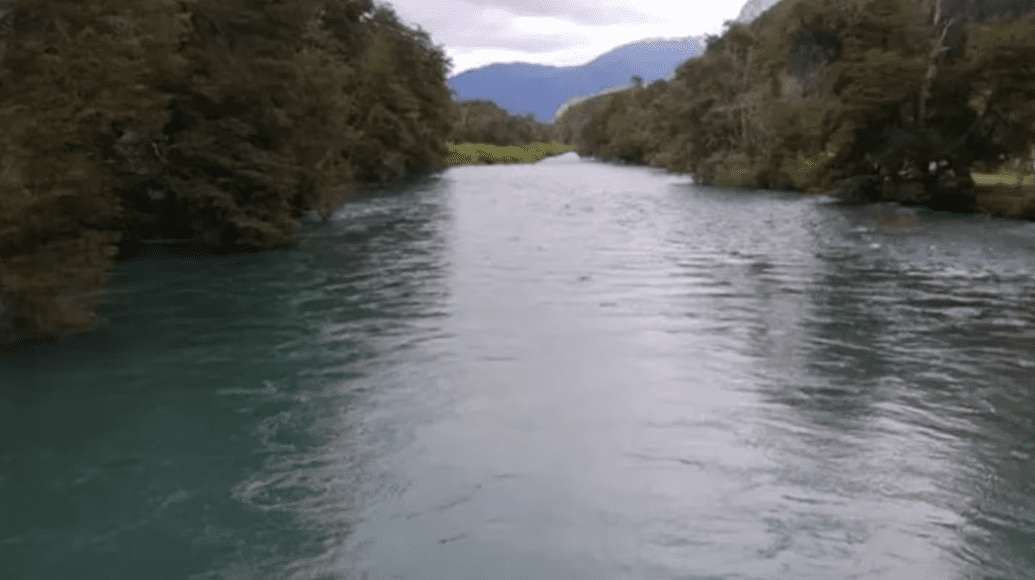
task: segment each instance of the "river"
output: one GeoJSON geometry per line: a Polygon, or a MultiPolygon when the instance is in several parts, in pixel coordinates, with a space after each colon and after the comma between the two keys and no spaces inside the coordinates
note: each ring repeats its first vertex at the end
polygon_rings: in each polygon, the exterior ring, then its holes
{"type": "Polygon", "coordinates": [[[103,312],[109,323],[97,331],[54,343],[22,345],[0,363],[0,577],[8,580],[315,579],[486,580],[1035,579],[1035,226],[1020,221],[834,202],[831,198],[702,187],[659,170],[602,163],[567,154],[530,165],[460,167],[351,200],[326,223],[305,221],[296,248],[211,258],[173,247],[153,247],[117,267],[103,312]]]}

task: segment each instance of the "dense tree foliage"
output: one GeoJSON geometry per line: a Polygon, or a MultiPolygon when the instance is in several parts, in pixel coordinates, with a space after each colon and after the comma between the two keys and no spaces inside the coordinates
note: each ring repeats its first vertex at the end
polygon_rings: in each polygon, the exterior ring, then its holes
{"type": "Polygon", "coordinates": [[[681,66],[672,82],[603,97],[570,109],[560,122],[560,134],[583,154],[648,164],[693,174],[701,182],[746,186],[835,191],[846,197],[893,200],[945,209],[967,210],[973,202],[972,166],[991,167],[1011,160],[1030,159],[1035,133],[1035,21],[1018,17],[1035,9],[1035,2],[988,0],[785,0],[748,25],[731,22],[723,36],[711,39],[704,57],[681,66]]]}
{"type": "Polygon", "coordinates": [[[554,134],[554,129],[552,125],[539,122],[530,114],[522,116],[512,115],[490,100],[471,100],[455,102],[450,140],[456,143],[476,143],[506,146],[524,145],[552,141],[554,134]]]}
{"type": "Polygon", "coordinates": [[[653,122],[650,104],[666,90],[667,84],[665,80],[658,80],[643,88],[613,93],[592,99],[569,109],[556,123],[555,134],[562,142],[575,144],[580,155],[587,156],[595,155],[602,158],[637,163],[643,162],[650,146],[657,136],[650,134],[653,122]]]}
{"type": "Polygon", "coordinates": [[[261,249],[289,243],[297,219],[305,210],[333,208],[351,183],[379,180],[445,167],[452,108],[445,76],[449,62],[424,32],[403,26],[391,10],[367,0],[11,0],[0,5],[0,183],[0,343],[23,337],[89,327],[112,257],[152,238],[191,238],[215,251],[261,249]]]}

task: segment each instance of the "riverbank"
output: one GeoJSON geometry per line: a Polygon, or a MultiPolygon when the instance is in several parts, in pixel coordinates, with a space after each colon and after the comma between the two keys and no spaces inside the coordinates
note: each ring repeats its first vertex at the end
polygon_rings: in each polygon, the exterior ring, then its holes
{"type": "Polygon", "coordinates": [[[423,31],[408,28],[389,7],[367,2],[230,2],[216,10],[194,2],[102,2],[4,2],[3,21],[22,23],[1,33],[6,47],[0,60],[0,160],[0,345],[25,337],[61,335],[94,327],[95,295],[103,294],[114,258],[127,257],[147,243],[179,244],[194,239],[215,253],[247,252],[291,245],[300,217],[310,210],[326,214],[340,205],[344,187],[380,183],[444,167],[455,109],[446,82],[448,59],[423,31]]]}
{"type": "Polygon", "coordinates": [[[1023,179],[1018,187],[1019,179],[1017,175],[1009,173],[989,174],[976,173],[971,175],[975,181],[976,205],[977,211],[991,216],[1035,220],[1035,177],[1029,175],[1023,179]]]}
{"type": "Polygon", "coordinates": [[[662,171],[565,155],[533,165],[450,169],[442,177],[388,183],[351,198],[325,224],[305,220],[293,246],[262,254],[203,257],[160,244],[118,267],[101,312],[109,328],[79,338],[20,346],[0,362],[0,564],[8,579],[328,578],[340,562],[346,577],[471,579],[557,578],[565,580],[665,580],[673,578],[1035,578],[1031,424],[1035,421],[1031,350],[1035,329],[1035,227],[874,203],[865,207],[786,193],[710,188],[662,171]]]}
{"type": "Polygon", "coordinates": [[[822,0],[780,2],[749,24],[730,23],[722,35],[711,39],[704,54],[681,65],[672,80],[607,95],[571,107],[557,120],[558,134],[586,157],[643,164],[693,176],[696,183],[745,188],[828,192],[845,200],[894,202],[952,212],[980,212],[1013,217],[1032,215],[1022,187],[1010,193],[1011,179],[974,188],[968,177],[972,167],[984,170],[1030,165],[1035,85],[1022,71],[1035,57],[1035,25],[1032,6],[1007,10],[1004,4],[957,3],[934,11],[930,3],[884,0],[841,3],[822,0]]]}
{"type": "Polygon", "coordinates": [[[546,143],[542,142],[519,146],[500,146],[474,143],[448,144],[449,149],[448,162],[449,166],[468,165],[480,165],[523,163],[535,163],[545,158],[576,150],[575,146],[554,141],[546,143]]]}

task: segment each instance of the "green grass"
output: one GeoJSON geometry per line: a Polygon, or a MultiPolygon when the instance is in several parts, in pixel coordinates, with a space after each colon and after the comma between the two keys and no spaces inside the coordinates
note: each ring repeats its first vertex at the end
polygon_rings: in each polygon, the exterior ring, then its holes
{"type": "Polygon", "coordinates": [[[1035,176],[1026,176],[1018,190],[1019,175],[1014,172],[1000,172],[995,174],[981,173],[971,173],[977,188],[977,205],[980,212],[996,216],[1030,219],[1035,218],[1035,176]]]}
{"type": "MultiPolygon", "coordinates": [[[[1018,185],[1019,174],[1014,172],[1002,172],[993,174],[987,173],[972,173],[972,177],[976,185],[981,186],[993,186],[997,185],[1014,186],[1018,185]]],[[[1029,175],[1024,178],[1023,186],[1035,186],[1035,175],[1029,175]]]]}
{"type": "Polygon", "coordinates": [[[450,166],[480,164],[534,163],[548,157],[576,150],[574,146],[558,142],[534,143],[522,146],[500,146],[485,144],[464,143],[460,144],[448,143],[449,153],[448,162],[450,166]]]}

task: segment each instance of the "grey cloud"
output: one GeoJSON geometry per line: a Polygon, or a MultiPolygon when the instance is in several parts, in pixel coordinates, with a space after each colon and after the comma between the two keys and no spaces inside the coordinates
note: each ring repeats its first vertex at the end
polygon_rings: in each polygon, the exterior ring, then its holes
{"type": "Polygon", "coordinates": [[[655,18],[650,14],[624,6],[609,6],[604,3],[597,2],[554,0],[464,0],[456,5],[466,4],[473,8],[464,12],[476,14],[480,10],[495,8],[506,11],[517,16],[546,17],[554,17],[583,25],[596,25],[619,24],[647,22],[655,18]]]}
{"type": "Polygon", "coordinates": [[[569,22],[574,30],[595,26],[650,21],[653,17],[643,12],[620,6],[610,6],[595,0],[397,0],[393,3],[400,13],[420,25],[431,34],[435,42],[456,49],[473,49],[486,48],[507,50],[529,54],[545,54],[583,45],[591,38],[587,33],[554,31],[541,33],[515,28],[513,17],[552,17],[569,22]]]}
{"type": "MultiPolygon", "coordinates": [[[[455,48],[489,48],[518,51],[534,54],[553,52],[581,44],[588,38],[585,34],[552,32],[548,33],[537,33],[520,30],[513,26],[511,17],[496,15],[491,18],[484,18],[483,13],[490,8],[488,0],[479,0],[486,5],[480,8],[471,6],[471,2],[438,3],[439,7],[446,5],[451,7],[448,14],[442,9],[430,10],[431,5],[425,5],[421,11],[421,20],[424,27],[432,32],[436,41],[455,48]]],[[[535,4],[530,0],[523,0],[527,4],[535,4]]]]}
{"type": "Polygon", "coordinates": [[[584,44],[587,39],[586,35],[566,34],[557,33],[544,35],[531,35],[517,31],[489,33],[485,31],[462,31],[450,35],[450,41],[449,45],[455,48],[490,48],[516,51],[534,54],[553,52],[584,44]]]}

